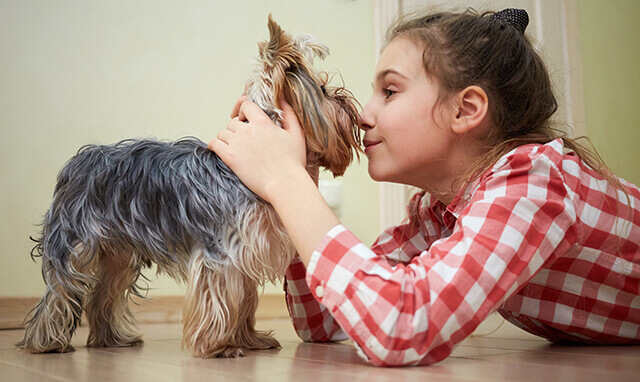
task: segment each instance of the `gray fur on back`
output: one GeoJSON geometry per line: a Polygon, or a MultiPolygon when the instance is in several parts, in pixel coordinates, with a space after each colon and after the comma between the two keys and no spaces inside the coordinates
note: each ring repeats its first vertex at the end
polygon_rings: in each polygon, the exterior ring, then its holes
{"type": "MultiPolygon", "coordinates": [[[[45,240],[35,250],[40,253],[58,254],[74,252],[76,244],[81,243],[93,254],[106,241],[112,249],[123,249],[121,242],[132,246],[145,260],[167,265],[183,262],[181,254],[189,253],[195,241],[205,246],[210,261],[219,262],[224,253],[222,238],[227,237],[240,212],[245,213],[249,204],[264,203],[244,185],[216,154],[209,150],[203,142],[195,138],[186,138],[173,142],[165,142],[151,139],[126,140],[110,145],[86,145],[68,162],[59,174],[52,207],[46,215],[44,227],[56,232],[42,233],[45,240]],[[53,245],[64,245],[68,248],[48,248],[53,245]],[[96,237],[102,238],[99,243],[94,242],[96,237]]],[[[66,263],[66,259],[54,258],[50,260],[66,263]]]]}

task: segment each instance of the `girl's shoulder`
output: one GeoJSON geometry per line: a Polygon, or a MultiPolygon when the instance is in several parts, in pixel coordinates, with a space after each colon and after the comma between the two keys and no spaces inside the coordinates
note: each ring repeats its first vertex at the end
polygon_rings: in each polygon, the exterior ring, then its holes
{"type": "Polygon", "coordinates": [[[507,178],[520,177],[528,182],[549,183],[563,184],[569,190],[579,199],[583,197],[593,197],[597,194],[606,197],[620,200],[619,191],[640,200],[640,187],[619,177],[612,172],[604,173],[602,171],[611,171],[607,168],[598,170],[593,168],[574,151],[569,148],[561,137],[542,144],[527,144],[516,147],[498,159],[490,170],[486,171],[476,185],[476,189],[481,184],[496,178],[507,178]]]}
{"type": "Polygon", "coordinates": [[[536,160],[549,161],[557,167],[561,167],[563,161],[567,155],[572,156],[572,153],[566,153],[564,142],[561,138],[557,138],[545,143],[535,143],[522,145],[515,147],[497,160],[488,173],[496,172],[506,167],[518,167],[536,160]]]}
{"type": "Polygon", "coordinates": [[[558,187],[566,189],[578,187],[582,172],[584,172],[584,164],[574,152],[568,152],[562,139],[557,138],[545,143],[526,144],[515,147],[497,160],[491,168],[483,173],[476,181],[469,184],[461,198],[469,201],[479,190],[483,190],[482,195],[503,195],[520,193],[527,195],[534,190],[548,190],[552,187],[558,187]],[[571,173],[574,176],[566,176],[571,173]]]}

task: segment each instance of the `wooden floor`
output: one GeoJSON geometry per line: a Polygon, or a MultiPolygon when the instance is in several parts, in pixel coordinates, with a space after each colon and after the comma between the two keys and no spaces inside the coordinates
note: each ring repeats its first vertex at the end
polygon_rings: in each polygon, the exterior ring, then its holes
{"type": "Polygon", "coordinates": [[[349,343],[322,344],[302,343],[296,336],[288,319],[265,319],[259,321],[259,327],[273,330],[283,346],[280,350],[253,351],[246,357],[238,359],[194,359],[180,347],[181,327],[177,324],[148,324],[141,326],[146,343],[141,347],[95,349],[83,347],[88,328],[80,328],[73,342],[77,352],[64,354],[29,355],[13,348],[13,344],[21,338],[23,330],[0,330],[0,381],[115,381],[119,382],[134,381],[299,381],[303,382],[330,381],[368,382],[383,381],[545,381],[596,381],[601,382],[640,381],[640,347],[604,346],[595,347],[551,345],[544,341],[511,329],[487,336],[470,337],[458,346],[449,358],[436,365],[406,368],[377,368],[364,364],[349,343]]]}

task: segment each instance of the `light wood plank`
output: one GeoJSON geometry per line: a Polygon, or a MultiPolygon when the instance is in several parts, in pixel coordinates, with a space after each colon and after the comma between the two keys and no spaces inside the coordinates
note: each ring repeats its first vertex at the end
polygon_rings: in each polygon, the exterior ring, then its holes
{"type": "Polygon", "coordinates": [[[462,342],[446,360],[432,366],[401,368],[378,368],[366,365],[349,342],[333,343],[303,343],[297,338],[289,319],[262,319],[257,322],[260,329],[273,330],[282,345],[281,349],[249,352],[247,357],[236,359],[197,359],[181,348],[181,324],[144,324],[141,328],[145,341],[144,345],[131,348],[108,348],[94,349],[83,347],[89,329],[81,327],[71,343],[76,347],[75,353],[30,355],[14,349],[13,345],[23,334],[22,330],[0,330],[0,379],[19,382],[36,380],[53,381],[134,381],[138,382],[187,380],[192,381],[305,381],[356,382],[429,380],[434,381],[516,381],[520,382],[568,380],[593,381],[640,381],[640,346],[557,346],[536,338],[515,338],[488,336],[471,337],[462,342]]]}

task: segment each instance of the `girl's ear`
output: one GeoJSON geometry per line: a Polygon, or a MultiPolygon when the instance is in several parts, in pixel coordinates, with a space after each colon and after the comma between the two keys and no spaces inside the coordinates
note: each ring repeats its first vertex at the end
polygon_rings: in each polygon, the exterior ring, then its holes
{"type": "Polygon", "coordinates": [[[452,130],[456,133],[461,134],[466,133],[483,124],[488,115],[488,98],[486,92],[479,86],[474,85],[466,88],[459,92],[455,99],[454,107],[457,109],[457,115],[453,118],[452,130]]]}

